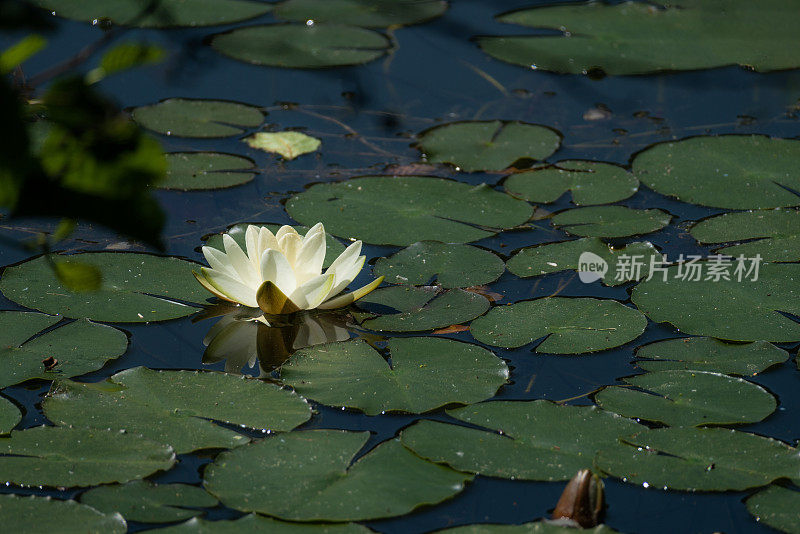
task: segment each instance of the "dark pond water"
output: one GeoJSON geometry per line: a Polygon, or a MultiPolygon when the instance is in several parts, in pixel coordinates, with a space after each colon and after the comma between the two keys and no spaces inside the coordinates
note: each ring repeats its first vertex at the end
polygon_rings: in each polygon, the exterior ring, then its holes
{"type": "MultiPolygon", "coordinates": [[[[800,120],[789,111],[800,99],[800,72],[761,74],[734,67],[695,72],[594,79],[529,70],[501,63],[480,52],[469,37],[518,31],[492,20],[497,13],[537,4],[531,0],[497,2],[453,0],[446,16],[428,23],[396,30],[398,48],[391,57],[356,67],[315,70],[279,69],[247,65],[222,57],[202,42],[210,29],[132,30],[125,37],[159,43],[171,52],[165,63],[127,72],[102,82],[102,89],[126,107],[152,103],[170,97],[229,99],[262,106],[268,111],[267,122],[283,128],[298,127],[323,141],[322,151],[287,163],[247,147],[236,138],[206,140],[161,138],[166,150],[211,150],[243,154],[255,160],[262,174],[248,185],[210,192],[158,192],[169,219],[165,233],[168,253],[200,261],[201,237],[241,221],[292,223],[281,203],[312,183],[380,173],[387,165],[417,162],[420,153],[411,146],[414,134],[442,122],[481,119],[517,120],[551,126],[563,135],[562,147],[550,160],[577,158],[627,164],[635,153],[654,143],[701,134],[758,133],[781,137],[800,136],[800,120]],[[585,120],[585,112],[599,107],[611,111],[603,120],[585,120]]],[[[608,507],[606,524],[622,532],[767,532],[770,528],[757,524],[740,502],[752,492],[702,493],[664,492],[626,484],[610,478],[606,482],[608,507]]],[[[642,337],[617,349],[581,356],[538,355],[528,346],[513,350],[492,349],[512,367],[511,381],[495,398],[569,400],[574,404],[590,404],[589,393],[637,371],[631,363],[636,346],[680,335],[673,327],[651,323],[642,337]]],[[[519,523],[547,516],[563,488],[563,483],[532,483],[479,477],[453,500],[397,518],[366,523],[377,532],[422,532],[474,522],[519,523]]],[[[136,365],[160,369],[223,369],[223,363],[206,366],[201,362],[209,322],[192,323],[189,318],[150,325],[124,325],[131,342],[128,353],[83,379],[95,381],[136,365]]],[[[752,379],[779,397],[779,409],[764,421],[741,429],[795,443],[800,436],[800,379],[793,359],[752,379]]],[[[670,200],[643,187],[622,205],[637,208],[662,208],[676,217],[669,227],[645,237],[669,256],[710,253],[686,233],[686,223],[723,211],[670,200]]],[[[504,295],[502,303],[549,295],[606,297],[628,302],[630,284],[614,288],[580,283],[572,272],[522,280],[507,271],[490,289],[504,295]]],[[[335,428],[371,431],[373,445],[396,435],[399,430],[421,417],[448,420],[442,409],[423,416],[389,415],[371,417],[317,405],[318,414],[303,428],[335,428]]],[[[73,55],[102,34],[100,29],[60,19],[46,51],[25,64],[32,73],[73,55]]],[[[476,243],[506,258],[519,247],[570,237],[544,221],[534,222],[537,232],[508,232],[476,243]]],[[[46,423],[38,405],[50,384],[40,382],[3,389],[3,394],[25,410],[19,429],[46,423]]],[[[202,469],[214,456],[201,453],[182,455],[176,468],[151,480],[200,484],[202,469]]],[[[82,225],[68,250],[101,249],[118,238],[100,229],[82,225]]],[[[457,174],[442,167],[438,173],[471,183],[500,184],[503,175],[486,173],[457,174]]],[[[47,222],[33,220],[0,222],[3,231],[15,235],[47,227],[47,222]]],[[[27,258],[24,252],[0,245],[0,263],[7,266],[27,258]]],[[[238,512],[220,507],[209,512],[211,519],[236,517],[238,512]]],[[[79,491],[32,490],[36,493],[69,498],[79,491]]],[[[384,256],[393,247],[366,247],[368,257],[384,256]]],[[[546,207],[550,212],[571,207],[568,196],[546,207]]],[[[7,486],[1,491],[22,494],[32,491],[7,486]]],[[[468,332],[448,336],[474,343],[468,332]]],[[[0,297],[2,309],[21,309],[0,297]]],[[[0,40],[3,47],[16,38],[9,34],[0,40]]],[[[796,355],[798,345],[780,345],[796,355]]],[[[133,522],[131,530],[150,528],[133,522]]]]}

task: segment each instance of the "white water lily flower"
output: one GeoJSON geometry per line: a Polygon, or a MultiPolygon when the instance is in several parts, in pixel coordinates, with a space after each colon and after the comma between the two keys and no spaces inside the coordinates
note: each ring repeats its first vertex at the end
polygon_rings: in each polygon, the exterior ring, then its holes
{"type": "Polygon", "coordinates": [[[274,315],[292,313],[306,309],[331,309],[348,305],[376,288],[383,281],[382,277],[351,293],[339,295],[361,270],[366,256],[360,256],[362,241],[353,242],[322,274],[322,268],[326,252],[326,235],[322,223],[318,223],[302,237],[290,226],[282,226],[274,235],[268,228],[250,225],[245,233],[246,253],[229,234],[223,234],[224,252],[211,247],[203,247],[202,251],[211,268],[201,268],[201,274],[194,272],[195,277],[207,289],[219,298],[253,308],[260,308],[264,313],[274,315]]]}

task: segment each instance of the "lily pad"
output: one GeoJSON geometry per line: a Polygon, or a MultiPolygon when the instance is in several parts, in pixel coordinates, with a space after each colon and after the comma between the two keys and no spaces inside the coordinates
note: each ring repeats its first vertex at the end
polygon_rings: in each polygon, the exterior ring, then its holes
{"type": "Polygon", "coordinates": [[[360,308],[373,303],[389,306],[395,308],[399,313],[376,316],[362,321],[361,326],[368,329],[379,331],[410,332],[432,330],[470,321],[486,312],[490,306],[488,299],[482,295],[460,289],[454,289],[443,291],[437,288],[432,291],[426,288],[396,286],[376,290],[360,300],[358,304],[360,308]],[[427,297],[427,301],[409,303],[408,294],[413,294],[415,300],[427,297]]]}
{"type": "Polygon", "coordinates": [[[264,113],[257,107],[241,103],[228,101],[176,98],[170,98],[155,104],[135,108],[132,112],[133,119],[142,126],[149,129],[168,136],[201,138],[218,138],[242,134],[248,129],[260,126],[264,119],[264,113]]]}
{"type": "Polygon", "coordinates": [[[287,160],[292,160],[303,154],[311,153],[317,150],[321,144],[321,140],[296,131],[286,131],[282,132],[258,132],[242,140],[253,148],[272,153],[277,153],[287,160]]]}
{"type": "MultiPolygon", "coordinates": [[[[326,233],[326,253],[323,268],[329,267],[333,262],[345,249],[341,242],[329,233],[326,233]]],[[[225,232],[232,237],[242,248],[242,250],[246,250],[246,230],[250,223],[239,223],[228,228],[225,232]]],[[[224,252],[225,250],[221,233],[208,236],[204,244],[206,246],[212,247],[224,252]]],[[[264,226],[274,233],[283,225],[268,223],[251,223],[260,226],[264,226]]],[[[303,238],[310,227],[294,225],[293,227],[303,238]]]]}
{"type": "Polygon", "coordinates": [[[267,66],[291,68],[321,68],[363,64],[379,58],[387,53],[392,47],[390,40],[382,34],[371,30],[352,26],[333,24],[275,24],[244,27],[213,36],[211,46],[220,53],[240,61],[267,66]]]}
{"type": "Polygon", "coordinates": [[[47,259],[43,256],[6,268],[0,281],[0,291],[9,299],[21,305],[47,313],[60,314],[66,317],[81,318],[112,322],[143,322],[167,320],[187,316],[196,312],[198,308],[184,303],[203,303],[208,296],[206,290],[198,284],[192,275],[192,271],[199,268],[198,264],[177,258],[127,252],[92,252],[58,257],[67,261],[72,258],[99,269],[103,277],[100,290],[76,294],[62,286],[47,259]]]}
{"type": "Polygon", "coordinates": [[[649,371],[672,370],[693,370],[708,371],[745,376],[757,374],[772,366],[786,361],[789,357],[789,353],[763,340],[749,343],[730,343],[707,337],[673,339],[652,343],[639,348],[636,353],[636,366],[649,371]]]}
{"type": "Polygon", "coordinates": [[[500,60],[534,69],[577,74],[599,69],[611,75],[629,75],[664,71],[705,69],[739,64],[760,72],[800,67],[800,60],[790,52],[798,46],[798,36],[792,23],[793,7],[780,0],[768,0],[757,4],[740,0],[720,0],[713,2],[682,2],[669,5],[632,2],[609,4],[592,2],[563,5],[551,5],[516,11],[499,16],[498,21],[543,29],[561,30],[561,35],[546,34],[516,36],[482,37],[477,41],[485,52],[500,60]]]}
{"type": "Polygon", "coordinates": [[[277,520],[255,514],[249,514],[234,520],[223,520],[211,521],[200,518],[194,518],[181,524],[163,528],[158,531],[169,534],[180,533],[209,534],[241,534],[242,532],[272,534],[368,534],[373,532],[366,527],[354,523],[340,524],[313,524],[291,523],[277,520]]]}
{"type": "Polygon", "coordinates": [[[169,469],[175,463],[175,453],[171,447],[135,434],[102,429],[91,429],[41,426],[20,431],[14,431],[8,436],[0,436],[0,470],[3,480],[20,485],[40,485],[66,487],[75,486],[88,486],[113,482],[124,482],[145,477],[157,471],[169,469]]]}
{"type": "Polygon", "coordinates": [[[2,397],[0,397],[0,434],[5,434],[9,432],[20,422],[22,415],[16,405],[2,397]]]}
{"type": "Polygon", "coordinates": [[[62,17],[91,23],[99,19],[108,19],[117,24],[136,27],[157,28],[210,26],[228,24],[254,18],[270,11],[273,6],[260,2],[237,0],[160,0],[152,5],[140,0],[34,0],[35,4],[62,17]]]}
{"type": "Polygon", "coordinates": [[[464,243],[492,236],[501,229],[511,228],[526,222],[532,214],[532,207],[527,203],[495,190],[484,184],[477,186],[439,178],[423,176],[368,176],[337,183],[316,184],[288,201],[286,209],[293,218],[303,224],[312,225],[323,220],[327,231],[341,237],[360,239],[367,243],[406,246],[421,240],[436,240],[453,243],[464,243]]]}
{"type": "Polygon", "coordinates": [[[577,205],[591,205],[611,203],[623,200],[633,195],[638,189],[639,181],[623,167],[608,163],[577,160],[565,160],[552,165],[543,165],[528,171],[509,176],[504,183],[505,190],[514,196],[536,203],[549,203],[554,202],[569,190],[572,195],[572,202],[577,205]]]}
{"type": "Polygon", "coordinates": [[[88,506],[83,505],[71,500],[61,500],[48,497],[29,496],[23,497],[12,495],[1,495],[0,500],[0,524],[9,532],[32,532],[33,527],[38,532],[57,532],[61,534],[82,534],[88,532],[101,532],[109,534],[124,534],[127,530],[127,524],[120,514],[104,514],[88,506]]]}
{"type": "Polygon", "coordinates": [[[425,154],[427,161],[437,163],[449,163],[464,171],[471,172],[482,170],[502,170],[521,159],[543,160],[555,152],[560,146],[561,136],[555,131],[543,126],[519,122],[505,122],[496,120],[448,123],[422,132],[419,136],[418,148],[425,154]]]}
{"type": "Polygon", "coordinates": [[[721,254],[751,258],[760,255],[765,261],[788,262],[800,260],[800,211],[775,209],[767,211],[752,211],[723,214],[700,222],[691,228],[690,234],[702,244],[714,244],[746,241],[748,242],[724,247],[714,250],[721,254]]]}
{"type": "Polygon", "coordinates": [[[356,408],[370,415],[376,415],[387,411],[424,412],[452,403],[468,404],[491,398],[508,379],[508,368],[503,361],[479,346],[443,338],[414,337],[410,338],[390,338],[388,348],[391,358],[390,362],[363,341],[352,341],[314,346],[298,351],[281,367],[281,379],[302,395],[327,405],[356,408]]]}
{"type": "Polygon", "coordinates": [[[597,237],[614,238],[645,234],[659,230],[668,225],[673,216],[659,209],[634,209],[622,206],[597,206],[571,209],[556,214],[552,219],[552,224],[574,235],[589,237],[597,237]]]}
{"type": "Polygon", "coordinates": [[[573,534],[577,533],[584,534],[607,534],[616,533],[617,531],[611,528],[601,524],[594,527],[577,529],[574,527],[561,525],[544,521],[538,521],[529,523],[517,524],[473,524],[439,530],[435,531],[436,533],[459,534],[573,534]]]}
{"type": "Polygon", "coordinates": [[[420,459],[405,448],[395,439],[382,443],[353,463],[354,458],[369,439],[369,432],[351,432],[332,430],[311,430],[274,436],[221,454],[205,471],[205,487],[229,507],[297,521],[355,521],[403,515],[422,505],[438,503],[457,494],[472,477],[420,459]]]}
{"type": "Polygon", "coordinates": [[[596,256],[593,261],[605,261],[608,267],[607,272],[600,279],[604,285],[615,286],[646,277],[649,271],[650,261],[658,262],[663,258],[651,242],[634,242],[620,248],[609,246],[598,238],[591,237],[556,243],[547,243],[519,249],[507,262],[507,269],[517,276],[525,278],[569,270],[579,271],[583,255],[590,253],[596,256]]]}
{"type": "Polygon", "coordinates": [[[593,468],[594,451],[615,444],[618,437],[633,434],[644,427],[634,422],[592,406],[562,406],[543,400],[531,401],[493,401],[447,411],[448,415],[474,426],[468,427],[421,419],[401,433],[402,444],[420,456],[438,463],[444,463],[458,470],[493,477],[545,481],[570,480],[579,469],[593,468]]]}
{"type": "Polygon", "coordinates": [[[201,488],[185,484],[165,484],[155,485],[149,482],[139,480],[123,485],[100,486],[89,490],[80,496],[81,502],[105,513],[119,513],[129,521],[152,523],[159,523],[181,521],[204,513],[199,508],[216,506],[218,501],[201,488]]]}
{"type": "Polygon", "coordinates": [[[436,18],[446,11],[448,2],[441,0],[286,0],[277,5],[274,13],[276,17],[295,22],[305,22],[312,19],[315,23],[335,23],[343,21],[355,26],[374,28],[385,28],[391,26],[411,25],[436,18]]]}
{"type": "Polygon", "coordinates": [[[757,385],[740,378],[736,378],[717,373],[700,371],[667,370],[653,372],[626,378],[625,382],[643,391],[621,386],[606,387],[596,395],[595,400],[601,408],[628,417],[662,423],[671,426],[696,426],[714,424],[740,424],[761,421],[775,410],[777,403],[773,395],[757,385]]]}
{"type": "Polygon", "coordinates": [[[248,158],[229,154],[213,152],[178,152],[166,154],[168,165],[167,174],[165,180],[157,184],[160,189],[184,190],[202,190],[226,188],[244,184],[252,181],[255,176],[255,163],[248,158]]]}
{"type": "Polygon", "coordinates": [[[519,347],[543,338],[545,339],[535,347],[537,353],[578,354],[605,350],[625,344],[642,334],[648,322],[642,313],[613,300],[586,298],[550,297],[520,302],[507,306],[497,306],[487,314],[472,322],[471,331],[476,340],[490,345],[511,348],[519,347]]]}
{"type": "Polygon", "coordinates": [[[800,206],[800,174],[797,170],[800,159],[800,141],[788,139],[775,139],[759,135],[740,136],[736,135],[695,137],[656,145],[638,154],[632,164],[635,175],[647,186],[662,194],[676,197],[682,201],[707,206],[731,209],[759,209],[800,206]]]}
{"type": "Polygon", "coordinates": [[[690,491],[738,491],[765,485],[779,478],[789,478],[796,483],[800,480],[800,455],[796,449],[777,440],[743,432],[720,428],[671,427],[641,432],[633,437],[625,438],[617,446],[599,451],[595,459],[600,469],[629,483],[657,488],[690,491]]]}
{"type": "Polygon", "coordinates": [[[62,317],[29,312],[0,311],[0,388],[37,378],[48,380],[77,376],[99,369],[109,360],[121,356],[127,350],[128,342],[126,334],[109,326],[93,323],[87,320],[80,320],[51,329],[62,317]]]}
{"type": "Polygon", "coordinates": [[[745,502],[748,510],[755,518],[759,522],[782,532],[793,534],[800,534],[800,525],[797,520],[797,514],[800,507],[800,492],[772,485],[748,498],[745,502]]]}
{"type": "Polygon", "coordinates": [[[308,420],[311,414],[310,407],[302,398],[273,384],[226,373],[187,371],[155,371],[140,367],[123,371],[100,383],[55,382],[42,404],[45,415],[55,424],[104,429],[109,428],[143,435],[148,438],[168,443],[179,453],[206,448],[224,448],[237,446],[249,441],[248,437],[213,422],[218,421],[243,427],[287,432],[308,420]]]}
{"type": "Polygon", "coordinates": [[[440,285],[446,288],[461,288],[491,283],[499,278],[506,268],[502,260],[492,252],[468,245],[443,243],[438,241],[420,241],[390,256],[378,259],[373,269],[374,276],[384,276],[387,283],[407,285],[423,285],[433,283],[434,279],[440,285]]]}
{"type": "Polygon", "coordinates": [[[668,268],[665,277],[657,276],[636,286],[632,293],[632,302],[651,319],[656,322],[669,322],[683,333],[710,336],[729,341],[748,341],[763,340],[777,342],[800,341],[800,324],[784,314],[800,315],[800,264],[767,264],[760,265],[757,281],[752,281],[753,275],[743,277],[741,281],[733,275],[730,280],[696,280],[679,278],[681,264],[668,268]]]}

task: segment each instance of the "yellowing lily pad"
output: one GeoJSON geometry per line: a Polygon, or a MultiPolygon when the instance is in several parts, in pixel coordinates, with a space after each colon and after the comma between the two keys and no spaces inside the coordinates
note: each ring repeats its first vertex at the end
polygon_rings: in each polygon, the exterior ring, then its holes
{"type": "Polygon", "coordinates": [[[305,22],[312,19],[315,23],[338,23],[344,21],[351,25],[370,28],[381,28],[394,26],[415,24],[438,17],[447,9],[447,2],[443,0],[285,0],[277,5],[274,14],[283,19],[296,22],[305,22]]]}
{"type": "Polygon", "coordinates": [[[605,3],[593,2],[541,6],[499,15],[499,21],[528,27],[557,30],[562,34],[518,35],[483,37],[477,41],[484,51],[495,58],[528,68],[575,74],[589,72],[598,69],[613,75],[641,74],[662,71],[705,69],[739,64],[762,72],[800,67],[800,61],[792,52],[800,43],[793,24],[794,6],[780,0],[765,0],[757,3],[744,0],[718,0],[713,2],[698,1],[654,4],[642,2],[605,3]]]}
{"type": "Polygon", "coordinates": [[[1,495],[0,500],[0,524],[9,532],[31,532],[33,528],[40,532],[56,532],[66,534],[76,534],[90,532],[101,532],[105,534],[124,534],[127,530],[127,525],[121,514],[104,514],[88,506],[80,504],[75,501],[55,499],[48,497],[31,496],[1,495]]]}
{"type": "Polygon", "coordinates": [[[692,337],[671,339],[648,344],[637,349],[635,362],[638,367],[649,371],[670,370],[698,370],[745,376],[755,375],[774,365],[784,362],[789,358],[788,352],[764,341],[757,341],[749,343],[730,343],[707,337],[692,337]]]}
{"type": "Polygon", "coordinates": [[[700,371],[667,370],[647,373],[627,378],[623,381],[639,389],[621,386],[606,387],[596,395],[595,400],[600,407],[623,416],[657,422],[672,426],[697,426],[713,424],[740,424],[760,421],[772,413],[777,406],[775,397],[761,387],[745,380],[717,373],[700,371]]]}
{"type": "Polygon", "coordinates": [[[355,341],[314,346],[298,351],[281,367],[281,380],[292,386],[298,393],[323,404],[355,408],[373,416],[388,411],[422,413],[451,403],[468,404],[491,398],[508,378],[508,369],[505,363],[490,352],[478,346],[443,338],[414,337],[410,338],[390,338],[388,346],[391,357],[391,364],[366,343],[355,341]]]}
{"type": "Polygon", "coordinates": [[[504,182],[505,190],[514,196],[536,203],[545,203],[556,202],[566,191],[571,191],[573,203],[577,205],[591,205],[611,203],[626,199],[638,191],[639,181],[624,168],[614,164],[579,160],[564,160],[551,165],[540,165],[529,171],[510,175],[504,182]]]}
{"type": "Polygon", "coordinates": [[[148,440],[136,434],[102,429],[94,429],[41,426],[13,432],[7,437],[0,436],[0,471],[6,481],[19,485],[76,486],[86,486],[139,479],[161,470],[168,470],[175,463],[175,454],[172,448],[159,442],[148,440]]]}
{"type": "Polygon", "coordinates": [[[662,194],[674,196],[683,201],[707,206],[732,209],[759,209],[800,206],[800,175],[797,171],[800,160],[800,141],[789,139],[775,139],[759,135],[740,136],[736,135],[702,136],[658,144],[638,154],[632,164],[635,175],[644,184],[662,194]]]}
{"type": "Polygon", "coordinates": [[[217,372],[177,371],[153,371],[140,366],[116,374],[105,382],[84,384],[70,381],[57,381],[43,403],[43,409],[48,418],[56,424],[103,429],[110,428],[138,434],[169,444],[179,453],[205,448],[219,448],[232,447],[248,442],[249,438],[231,429],[218,425],[215,420],[248,428],[277,431],[290,431],[310,418],[311,410],[306,401],[293,393],[266,382],[217,372]]]}
{"type": "Polygon", "coordinates": [[[362,64],[376,59],[387,53],[391,47],[391,42],[383,34],[370,30],[353,26],[339,25],[337,20],[337,24],[276,24],[244,27],[213,36],[211,40],[211,46],[220,53],[240,61],[261,65],[290,68],[320,68],[362,64]]]}
{"type": "Polygon", "coordinates": [[[166,179],[158,184],[159,189],[187,190],[202,190],[226,188],[244,184],[252,181],[255,176],[255,163],[248,158],[229,154],[210,152],[178,152],[166,154],[168,165],[166,179]]]}
{"type": "Polygon", "coordinates": [[[423,460],[400,445],[399,440],[387,440],[353,462],[354,458],[366,443],[370,433],[332,430],[312,430],[278,435],[222,453],[204,472],[205,488],[229,507],[296,521],[355,521],[403,515],[424,504],[436,504],[457,494],[472,477],[423,460]]]}
{"type": "Polygon", "coordinates": [[[544,126],[519,122],[505,122],[497,120],[491,121],[458,122],[435,127],[420,133],[418,147],[429,162],[449,163],[467,172],[482,170],[502,170],[510,166],[516,161],[522,159],[542,160],[554,153],[560,145],[560,134],[544,126]]]}
{"type": "Polygon", "coordinates": [[[559,213],[552,218],[552,224],[574,235],[589,237],[597,237],[614,238],[645,234],[659,230],[669,224],[672,216],[659,209],[634,209],[622,206],[595,206],[590,207],[570,209],[559,213]]]}
{"type": "Polygon", "coordinates": [[[523,346],[543,338],[534,351],[541,353],[572,354],[601,351],[628,343],[642,334],[647,324],[646,318],[638,311],[613,300],[585,298],[550,297],[520,302],[507,306],[496,306],[487,314],[473,321],[470,329],[475,339],[490,345],[511,348],[523,346]]]}
{"type": "Polygon", "coordinates": [[[630,435],[644,428],[633,421],[591,406],[563,406],[542,400],[532,401],[491,401],[451,410],[447,414],[470,425],[469,427],[428,420],[422,420],[403,430],[401,437],[402,443],[420,456],[434,462],[447,464],[457,470],[493,477],[543,481],[570,480],[579,469],[592,468],[595,451],[615,443],[619,437],[630,435]]]}
{"type": "Polygon", "coordinates": [[[263,122],[264,114],[260,109],[254,106],[236,102],[213,100],[170,98],[155,104],[135,108],[132,112],[133,119],[142,126],[167,136],[209,138],[225,137],[243,133],[247,129],[257,127],[263,122]]]}
{"type": "Polygon", "coordinates": [[[66,256],[56,256],[77,259],[100,270],[103,278],[100,290],[90,292],[75,293],[63,287],[46,258],[41,256],[14,266],[6,268],[0,281],[0,290],[7,298],[24,306],[47,313],[60,314],[66,317],[81,318],[112,322],[140,322],[159,321],[183,317],[195,313],[198,308],[186,303],[203,303],[209,295],[194,279],[191,271],[199,268],[197,264],[177,258],[127,252],[93,252],[66,256]]]}
{"type": "Polygon", "coordinates": [[[499,192],[484,184],[477,186],[428,176],[366,176],[344,182],[315,184],[304,192],[290,199],[286,206],[288,213],[301,224],[312,225],[322,220],[327,231],[340,237],[360,239],[368,243],[406,246],[421,240],[436,240],[453,243],[465,243],[491,236],[501,229],[514,227],[527,221],[533,213],[528,203],[499,192]]]}
{"type": "Polygon", "coordinates": [[[422,241],[414,244],[390,256],[378,259],[372,271],[377,276],[384,276],[387,283],[406,285],[423,285],[433,283],[434,280],[443,287],[448,288],[467,287],[491,283],[501,276],[505,268],[502,260],[492,252],[468,245],[443,243],[435,241],[422,241]]]}
{"type": "Polygon", "coordinates": [[[247,143],[250,147],[272,153],[277,153],[287,160],[291,160],[296,158],[301,155],[313,152],[317,150],[321,144],[320,140],[300,132],[292,131],[285,131],[281,132],[258,132],[242,140],[247,143]]]}

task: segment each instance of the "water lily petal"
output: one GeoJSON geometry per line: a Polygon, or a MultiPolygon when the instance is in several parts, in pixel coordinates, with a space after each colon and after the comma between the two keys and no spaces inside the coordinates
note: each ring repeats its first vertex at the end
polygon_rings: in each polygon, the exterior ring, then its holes
{"type": "Polygon", "coordinates": [[[281,291],[273,282],[268,280],[263,283],[257,292],[256,297],[259,307],[265,314],[278,315],[292,313],[300,311],[300,308],[281,291]]]}
{"type": "Polygon", "coordinates": [[[269,249],[278,249],[279,247],[278,242],[274,234],[266,227],[260,227],[259,232],[257,258],[259,261],[264,252],[269,249]]]}
{"type": "Polygon", "coordinates": [[[287,233],[278,239],[279,249],[284,255],[289,262],[293,269],[297,266],[297,258],[303,243],[303,238],[297,234],[287,233]]]}
{"type": "Polygon", "coordinates": [[[320,232],[318,231],[305,237],[294,264],[298,283],[301,284],[310,279],[321,274],[326,251],[326,243],[324,231],[320,232]]]}
{"type": "Polygon", "coordinates": [[[265,251],[261,258],[261,278],[264,282],[271,281],[285,294],[290,294],[296,289],[297,285],[296,278],[292,267],[286,257],[279,251],[275,249],[270,249],[265,251]]]}
{"type": "Polygon", "coordinates": [[[227,261],[235,270],[240,282],[245,285],[250,287],[253,291],[257,288],[261,281],[258,277],[258,273],[253,268],[252,264],[247,256],[233,238],[227,234],[223,234],[223,242],[227,257],[227,261]]]}
{"type": "Polygon", "coordinates": [[[362,247],[362,243],[360,240],[354,242],[345,249],[334,261],[329,267],[326,272],[332,272],[336,273],[340,268],[346,270],[357,261],[362,247]]]}
{"type": "Polygon", "coordinates": [[[334,278],[334,274],[322,274],[310,280],[297,288],[289,297],[296,304],[303,309],[314,309],[328,297],[333,286],[334,278]]]}
{"type": "Polygon", "coordinates": [[[245,235],[246,253],[256,272],[259,272],[260,268],[260,264],[259,235],[259,227],[254,225],[248,225],[245,235]]]}
{"type": "Polygon", "coordinates": [[[196,275],[197,280],[213,293],[222,299],[243,304],[250,307],[258,307],[255,291],[251,288],[243,284],[238,280],[223,272],[212,270],[214,269],[201,268],[201,272],[208,285],[204,284],[200,276],[196,275]],[[212,290],[209,285],[214,289],[212,290]]]}
{"type": "Polygon", "coordinates": [[[292,227],[288,225],[283,225],[275,234],[275,238],[279,241],[286,235],[292,234],[300,236],[299,235],[296,230],[292,227]]]}
{"type": "Polygon", "coordinates": [[[362,269],[366,258],[365,256],[359,256],[353,264],[340,266],[335,273],[335,284],[331,292],[330,296],[334,296],[340,293],[355,279],[362,269]]]}
{"type": "Polygon", "coordinates": [[[206,260],[212,268],[218,271],[225,272],[232,276],[237,276],[235,269],[230,264],[225,253],[215,248],[204,246],[202,248],[202,252],[206,260]]]}
{"type": "Polygon", "coordinates": [[[354,291],[331,299],[316,307],[320,309],[332,309],[345,306],[361,298],[372,291],[380,285],[384,278],[383,276],[382,276],[372,282],[354,291]]]}

